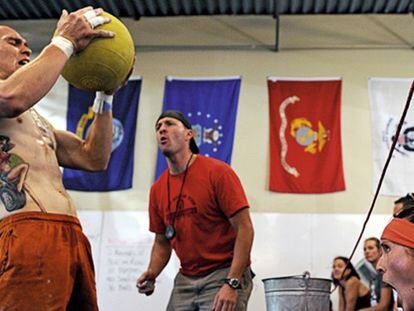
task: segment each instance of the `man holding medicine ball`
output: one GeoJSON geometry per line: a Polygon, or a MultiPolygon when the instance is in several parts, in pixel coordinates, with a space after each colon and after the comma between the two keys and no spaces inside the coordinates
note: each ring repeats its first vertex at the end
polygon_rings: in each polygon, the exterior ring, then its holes
{"type": "Polygon", "coordinates": [[[56,35],[34,60],[30,61],[31,52],[25,39],[13,29],[7,26],[0,26],[0,310],[98,310],[96,295],[94,270],[90,246],[77,218],[75,206],[63,186],[60,166],[93,171],[104,170],[108,163],[111,151],[112,135],[112,96],[98,91],[93,107],[95,116],[86,139],[82,140],[72,133],[55,129],[32,108],[53,86],[71,55],[81,52],[95,37],[112,38],[114,33],[93,28],[111,21],[101,16],[103,10],[87,7],[69,14],[65,9],[57,24],[56,35]]]}

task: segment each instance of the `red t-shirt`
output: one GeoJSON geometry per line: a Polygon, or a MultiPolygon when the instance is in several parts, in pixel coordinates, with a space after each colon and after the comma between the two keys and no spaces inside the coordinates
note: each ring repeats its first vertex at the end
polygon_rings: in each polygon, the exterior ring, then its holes
{"type": "MultiPolygon", "coordinates": [[[[181,262],[181,273],[186,275],[197,276],[205,275],[217,269],[230,266],[232,261],[236,232],[229,221],[232,216],[242,209],[248,207],[247,199],[239,179],[233,170],[227,164],[215,159],[209,158],[199,154],[188,170],[181,198],[182,204],[174,220],[175,237],[170,241],[172,246],[181,262]]],[[[159,234],[164,234],[167,226],[171,224],[171,214],[175,214],[180,189],[183,181],[184,173],[176,175],[170,175],[170,214],[168,210],[168,196],[167,185],[169,173],[167,169],[152,186],[150,194],[149,212],[150,220],[150,231],[159,234]]]]}

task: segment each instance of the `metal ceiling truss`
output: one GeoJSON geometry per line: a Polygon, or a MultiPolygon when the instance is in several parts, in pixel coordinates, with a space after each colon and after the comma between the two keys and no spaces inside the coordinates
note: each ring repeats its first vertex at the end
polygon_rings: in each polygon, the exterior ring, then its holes
{"type": "Polygon", "coordinates": [[[275,51],[279,51],[279,41],[280,19],[281,15],[290,15],[311,14],[410,14],[408,13],[414,14],[414,0],[331,0],[273,0],[273,5],[274,11],[273,16],[275,19],[275,51]]]}

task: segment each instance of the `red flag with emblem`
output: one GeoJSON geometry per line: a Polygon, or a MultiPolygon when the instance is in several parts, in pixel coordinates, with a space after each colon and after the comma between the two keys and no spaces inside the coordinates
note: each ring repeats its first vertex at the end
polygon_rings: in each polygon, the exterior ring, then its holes
{"type": "Polygon", "coordinates": [[[341,79],[283,79],[270,77],[268,81],[270,125],[270,173],[269,190],[277,192],[294,193],[327,193],[345,190],[342,161],[341,148],[340,114],[341,94],[341,79]]]}

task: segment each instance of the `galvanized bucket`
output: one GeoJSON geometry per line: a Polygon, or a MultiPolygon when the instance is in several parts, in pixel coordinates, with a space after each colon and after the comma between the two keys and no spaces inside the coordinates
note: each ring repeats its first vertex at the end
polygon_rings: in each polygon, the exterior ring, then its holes
{"type": "Polygon", "coordinates": [[[331,279],[311,278],[309,272],[306,272],[302,275],[285,277],[271,278],[267,278],[262,280],[264,284],[266,301],[266,307],[267,311],[330,311],[330,297],[331,279]]]}

